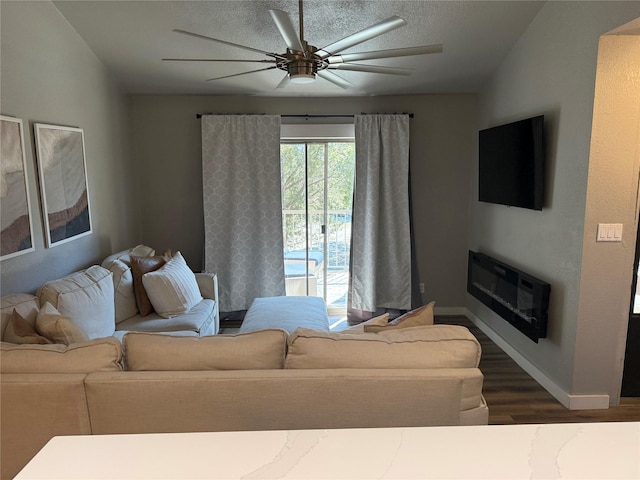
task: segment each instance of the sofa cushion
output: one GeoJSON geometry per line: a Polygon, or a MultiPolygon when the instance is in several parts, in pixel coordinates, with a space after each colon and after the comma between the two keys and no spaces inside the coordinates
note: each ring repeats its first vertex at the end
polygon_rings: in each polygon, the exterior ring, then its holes
{"type": "Polygon", "coordinates": [[[195,275],[189,267],[179,251],[160,268],[142,276],[142,282],[155,311],[163,317],[168,318],[183,314],[187,312],[202,300],[202,298],[195,275]]]}
{"type": "Polygon", "coordinates": [[[41,287],[38,294],[41,306],[48,302],[57,309],[59,313],[72,319],[74,323],[82,329],[89,339],[111,336],[115,330],[114,290],[111,272],[101,266],[95,265],[87,269],[57,280],[48,282],[41,287]]]}
{"type": "Polygon", "coordinates": [[[17,345],[6,343],[0,344],[0,370],[1,374],[22,373],[88,373],[102,371],[117,371],[122,370],[122,350],[120,342],[113,338],[104,338],[75,344],[67,346],[57,344],[51,345],[17,345]]]}
{"type": "Polygon", "coordinates": [[[389,318],[389,314],[385,312],[385,314],[377,316],[363,322],[347,328],[340,331],[343,333],[364,333],[367,326],[386,326],[389,318]]]}
{"type": "Polygon", "coordinates": [[[283,368],[287,343],[287,333],[282,330],[269,329],[250,333],[230,335],[225,334],[201,337],[200,338],[135,332],[130,332],[123,337],[123,343],[126,354],[126,365],[128,370],[143,371],[167,371],[279,369],[283,368]]]}
{"type": "Polygon", "coordinates": [[[18,312],[31,326],[35,328],[35,322],[39,306],[39,302],[37,297],[33,295],[19,293],[21,294],[11,294],[3,297],[0,301],[0,338],[4,339],[5,329],[13,314],[14,310],[18,312]]]}
{"type": "Polygon", "coordinates": [[[431,325],[434,325],[434,312],[433,312],[435,301],[433,301],[428,304],[408,312],[385,325],[364,325],[364,331],[366,332],[375,333],[388,330],[402,328],[431,325]]]}
{"type": "Polygon", "coordinates": [[[142,279],[145,274],[156,270],[163,266],[166,262],[163,256],[144,257],[134,256],[130,256],[131,268],[133,276],[134,288],[137,306],[139,311],[142,316],[148,315],[154,311],[153,306],[146,292],[142,279]]]}
{"type": "Polygon", "coordinates": [[[113,276],[114,292],[115,298],[114,302],[115,312],[115,320],[116,324],[137,314],[138,310],[134,289],[133,275],[130,267],[121,260],[117,259],[110,262],[107,268],[112,272],[113,276]]]}
{"type": "Polygon", "coordinates": [[[36,329],[39,334],[48,339],[53,343],[68,345],[75,343],[85,342],[89,340],[86,334],[68,317],[62,315],[47,301],[39,311],[36,320],[36,329]]]}
{"type": "Polygon", "coordinates": [[[145,332],[159,332],[192,331],[198,333],[205,334],[209,329],[215,313],[216,305],[215,301],[208,299],[204,299],[198,304],[186,313],[182,315],[170,318],[165,318],[160,316],[154,312],[144,317],[137,315],[122,322],[117,326],[118,330],[136,331],[145,332]]]}
{"type": "Polygon", "coordinates": [[[481,352],[480,345],[475,337],[464,326],[446,325],[433,325],[435,326],[413,327],[387,331],[379,333],[330,333],[307,329],[298,329],[289,336],[288,349],[285,368],[474,368],[478,366],[481,352]]]}
{"type": "Polygon", "coordinates": [[[3,341],[16,344],[48,344],[53,343],[47,338],[39,334],[31,324],[21,316],[14,307],[13,313],[7,324],[3,341]]]}

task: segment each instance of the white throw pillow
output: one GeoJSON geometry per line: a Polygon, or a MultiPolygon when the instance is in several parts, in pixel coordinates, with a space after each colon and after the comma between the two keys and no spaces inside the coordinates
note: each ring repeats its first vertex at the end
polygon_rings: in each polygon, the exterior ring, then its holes
{"type": "Polygon", "coordinates": [[[101,338],[111,336],[115,331],[115,316],[113,275],[109,270],[98,265],[94,265],[83,271],[74,273],[66,277],[48,282],[41,287],[38,294],[40,305],[44,305],[47,301],[63,315],[68,317],[85,332],[89,339],[101,338]]]}
{"type": "Polygon", "coordinates": [[[183,314],[199,303],[202,299],[197,283],[195,275],[187,265],[180,252],[177,253],[159,269],[155,271],[144,274],[142,280],[149,298],[156,312],[163,317],[168,318],[183,314]]]}

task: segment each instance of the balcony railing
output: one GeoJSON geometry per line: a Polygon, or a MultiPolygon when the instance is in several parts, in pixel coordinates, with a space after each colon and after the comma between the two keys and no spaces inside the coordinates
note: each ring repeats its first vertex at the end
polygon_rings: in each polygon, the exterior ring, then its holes
{"type": "Polygon", "coordinates": [[[303,210],[283,210],[283,233],[285,252],[305,252],[308,244],[309,253],[306,255],[310,265],[308,274],[313,276],[317,285],[316,296],[326,296],[325,300],[328,306],[342,308],[346,307],[351,237],[351,211],[347,209],[330,209],[326,213],[322,210],[309,210],[307,223],[307,212],[303,210]],[[313,269],[313,259],[319,258],[317,252],[321,254],[322,264],[313,269]]]}

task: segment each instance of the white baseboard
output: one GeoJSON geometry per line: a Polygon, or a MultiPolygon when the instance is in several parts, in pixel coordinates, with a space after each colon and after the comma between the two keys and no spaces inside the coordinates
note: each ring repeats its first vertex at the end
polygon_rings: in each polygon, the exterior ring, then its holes
{"type": "Polygon", "coordinates": [[[464,315],[508,355],[524,370],[564,406],[571,410],[596,409],[608,409],[610,400],[609,395],[572,395],[565,391],[527,359],[523,356],[479,318],[469,311],[468,309],[464,308],[464,315]]]}
{"type": "Polygon", "coordinates": [[[569,409],[572,410],[599,409],[608,409],[610,405],[610,399],[609,395],[569,395],[569,409]]]}

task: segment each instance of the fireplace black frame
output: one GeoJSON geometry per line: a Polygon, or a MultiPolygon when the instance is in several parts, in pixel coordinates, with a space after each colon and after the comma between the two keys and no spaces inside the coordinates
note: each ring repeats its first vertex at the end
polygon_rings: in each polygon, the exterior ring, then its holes
{"type": "Polygon", "coordinates": [[[547,327],[550,287],[548,283],[481,253],[470,251],[468,261],[467,292],[472,295],[532,340],[537,343],[540,338],[545,338],[547,333],[547,327]]]}

